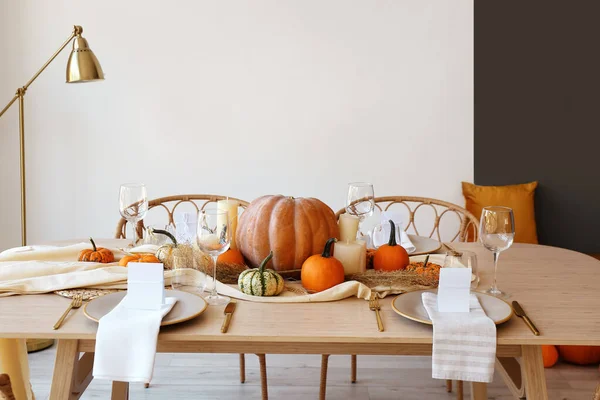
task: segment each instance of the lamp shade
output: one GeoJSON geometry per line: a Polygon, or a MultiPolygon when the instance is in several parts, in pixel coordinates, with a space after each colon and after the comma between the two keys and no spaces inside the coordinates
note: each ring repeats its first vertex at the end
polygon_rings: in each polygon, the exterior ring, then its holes
{"type": "Polygon", "coordinates": [[[73,39],[73,48],[68,60],[66,75],[66,83],[77,83],[95,81],[104,79],[104,73],[96,57],[90,48],[86,39],[78,35],[73,39]]]}

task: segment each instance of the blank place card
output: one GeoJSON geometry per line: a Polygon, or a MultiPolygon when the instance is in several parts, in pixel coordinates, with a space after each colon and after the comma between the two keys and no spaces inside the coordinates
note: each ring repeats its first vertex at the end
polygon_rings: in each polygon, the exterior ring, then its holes
{"type": "Polygon", "coordinates": [[[469,312],[469,303],[471,279],[471,268],[442,268],[440,271],[440,276],[437,299],[438,305],[438,312],[469,312]]]}
{"type": "Polygon", "coordinates": [[[138,309],[157,310],[161,308],[165,301],[163,263],[136,263],[130,262],[127,267],[128,271],[128,286],[125,307],[132,309],[138,309]]]}

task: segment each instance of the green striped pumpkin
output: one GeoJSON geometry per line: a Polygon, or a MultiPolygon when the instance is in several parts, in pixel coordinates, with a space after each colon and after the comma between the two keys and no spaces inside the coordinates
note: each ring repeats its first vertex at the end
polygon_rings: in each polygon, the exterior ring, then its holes
{"type": "Polygon", "coordinates": [[[265,270],[265,267],[273,257],[273,251],[263,260],[259,268],[249,269],[244,271],[239,275],[238,284],[240,291],[246,294],[256,296],[275,296],[280,294],[284,288],[284,282],[282,277],[278,273],[271,269],[265,270]]]}

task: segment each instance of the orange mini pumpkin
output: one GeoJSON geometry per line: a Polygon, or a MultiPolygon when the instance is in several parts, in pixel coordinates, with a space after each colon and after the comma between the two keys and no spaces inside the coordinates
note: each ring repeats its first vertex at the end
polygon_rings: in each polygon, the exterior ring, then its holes
{"type": "Polygon", "coordinates": [[[218,256],[217,263],[217,267],[220,264],[245,265],[245,260],[243,256],[239,250],[235,249],[228,249],[226,252],[218,256]]]}
{"type": "Polygon", "coordinates": [[[92,245],[93,249],[88,249],[82,250],[79,254],[78,260],[81,261],[87,262],[110,263],[114,261],[114,254],[110,250],[105,248],[97,247],[93,239],[90,236],[90,241],[92,245]]]}
{"type": "Polygon", "coordinates": [[[408,254],[404,248],[396,243],[395,226],[393,221],[389,220],[391,230],[388,244],[385,244],[378,248],[373,258],[373,266],[375,270],[384,271],[390,271],[403,270],[408,266],[410,262],[408,254]]]}
{"type": "Polygon", "coordinates": [[[119,266],[123,266],[126,267],[130,262],[143,263],[160,263],[160,261],[155,255],[146,253],[137,253],[135,254],[129,254],[123,257],[119,262],[119,266]]]}
{"type": "Polygon", "coordinates": [[[564,361],[575,364],[582,365],[587,365],[596,364],[600,363],[600,346],[584,346],[566,345],[562,345],[557,347],[560,354],[564,361]]]}
{"type": "Polygon", "coordinates": [[[557,363],[559,356],[556,346],[552,345],[542,345],[542,351],[543,363],[545,368],[549,368],[553,366],[557,363]]]}
{"type": "Polygon", "coordinates": [[[332,237],[325,244],[322,254],[318,254],[311,256],[303,263],[301,271],[301,282],[305,289],[311,292],[319,292],[330,288],[344,282],[344,269],[342,263],[338,260],[331,256],[331,246],[337,239],[332,237]]]}

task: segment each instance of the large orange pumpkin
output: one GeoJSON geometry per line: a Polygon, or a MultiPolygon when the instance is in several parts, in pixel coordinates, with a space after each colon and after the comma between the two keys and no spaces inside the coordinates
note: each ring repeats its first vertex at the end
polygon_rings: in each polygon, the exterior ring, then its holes
{"type": "Polygon", "coordinates": [[[562,358],[567,362],[582,365],[587,365],[596,364],[600,363],[600,346],[582,346],[562,345],[558,346],[558,350],[562,358]]]}
{"type": "Polygon", "coordinates": [[[339,230],[334,212],[325,204],[316,198],[296,198],[277,195],[273,196],[269,195],[253,200],[242,214],[238,223],[236,237],[238,248],[252,266],[258,266],[272,250],[274,254],[272,261],[273,268],[277,271],[300,269],[306,259],[312,255],[320,253],[328,239],[339,236],[339,230]]]}
{"type": "Polygon", "coordinates": [[[407,251],[401,246],[396,243],[395,226],[393,221],[389,220],[391,230],[388,244],[385,244],[378,248],[373,258],[373,266],[375,270],[384,271],[393,271],[406,269],[410,262],[407,251]]]}
{"type": "Polygon", "coordinates": [[[330,288],[344,282],[344,269],[342,263],[338,260],[331,256],[331,245],[338,239],[332,238],[326,242],[322,254],[317,254],[310,257],[303,263],[301,271],[301,281],[304,288],[311,292],[319,292],[330,288]]]}
{"type": "Polygon", "coordinates": [[[542,351],[543,363],[545,368],[549,368],[553,366],[557,363],[559,356],[556,346],[552,345],[542,345],[542,351]]]}

